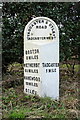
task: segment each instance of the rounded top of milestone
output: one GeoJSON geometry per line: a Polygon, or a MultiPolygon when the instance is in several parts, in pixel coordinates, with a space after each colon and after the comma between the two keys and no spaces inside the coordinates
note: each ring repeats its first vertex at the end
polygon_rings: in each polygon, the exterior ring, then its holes
{"type": "Polygon", "coordinates": [[[31,41],[37,41],[35,40],[39,41],[37,40],[42,41],[52,41],[56,40],[56,39],[59,35],[58,36],[59,33],[58,28],[55,22],[52,20],[46,17],[35,17],[37,18],[33,18],[30,22],[29,21],[25,28],[24,34],[26,38],[26,40],[31,41]]]}

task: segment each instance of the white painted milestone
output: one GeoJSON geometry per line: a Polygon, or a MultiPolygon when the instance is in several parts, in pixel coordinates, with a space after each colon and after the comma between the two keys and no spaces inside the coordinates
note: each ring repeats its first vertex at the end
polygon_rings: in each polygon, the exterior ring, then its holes
{"type": "Polygon", "coordinates": [[[24,34],[24,92],[28,94],[37,95],[38,95],[41,97],[46,97],[44,96],[50,97],[54,99],[59,99],[59,31],[57,26],[55,22],[52,20],[46,17],[35,17],[37,18],[33,18],[25,27],[24,34]]]}

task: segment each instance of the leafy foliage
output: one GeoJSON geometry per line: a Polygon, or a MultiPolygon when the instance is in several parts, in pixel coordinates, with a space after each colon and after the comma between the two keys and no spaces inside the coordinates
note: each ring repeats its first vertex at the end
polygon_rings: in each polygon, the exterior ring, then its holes
{"type": "Polygon", "coordinates": [[[79,22],[80,16],[80,2],[78,3],[63,3],[45,2],[44,4],[39,2],[37,3],[32,2],[28,3],[28,2],[23,3],[19,2],[14,3],[6,3],[8,2],[4,3],[3,4],[2,10],[3,14],[3,29],[2,34],[3,38],[2,42],[3,46],[3,53],[2,51],[3,59],[3,67],[9,63],[15,62],[19,62],[22,63],[23,61],[23,43],[24,43],[23,39],[23,35],[25,26],[33,17],[34,16],[38,17],[39,16],[43,16],[48,17],[55,21],[59,28],[60,34],[60,61],[71,59],[71,56],[75,56],[75,57],[80,59],[80,55],[79,51],[80,47],[80,29],[79,31],[80,25],[80,20],[79,22]]]}

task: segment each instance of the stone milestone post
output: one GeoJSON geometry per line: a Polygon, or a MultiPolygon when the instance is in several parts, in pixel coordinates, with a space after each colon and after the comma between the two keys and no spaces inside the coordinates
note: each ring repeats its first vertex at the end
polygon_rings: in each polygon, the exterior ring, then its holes
{"type": "Polygon", "coordinates": [[[42,97],[46,97],[44,96],[50,97],[54,99],[59,99],[59,33],[58,28],[55,22],[50,19],[46,17],[35,17],[37,18],[33,18],[25,27],[24,34],[24,92],[28,94],[41,96],[42,97]]]}

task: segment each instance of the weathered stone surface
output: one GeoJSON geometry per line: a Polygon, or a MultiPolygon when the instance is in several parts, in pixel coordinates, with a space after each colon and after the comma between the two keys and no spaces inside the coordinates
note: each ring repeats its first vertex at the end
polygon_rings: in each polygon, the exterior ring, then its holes
{"type": "Polygon", "coordinates": [[[24,92],[29,94],[38,95],[42,97],[43,97],[47,96],[52,98],[57,99],[59,98],[59,33],[57,25],[56,26],[55,22],[48,18],[44,17],[37,17],[30,21],[26,26],[24,32],[24,92]]]}

